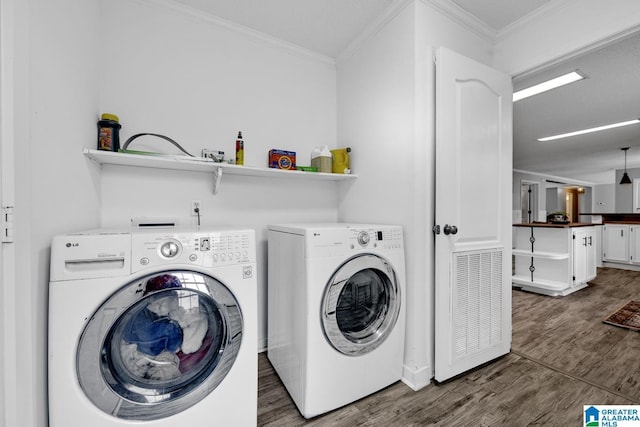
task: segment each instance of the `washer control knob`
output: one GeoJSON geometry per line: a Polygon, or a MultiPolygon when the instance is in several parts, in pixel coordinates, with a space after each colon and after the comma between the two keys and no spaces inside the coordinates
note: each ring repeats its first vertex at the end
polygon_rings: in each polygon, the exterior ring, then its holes
{"type": "Polygon", "coordinates": [[[358,243],[362,246],[367,246],[370,240],[370,238],[369,234],[365,231],[360,231],[357,237],[358,243]]]}
{"type": "Polygon", "coordinates": [[[179,252],[180,248],[179,243],[175,241],[168,241],[164,243],[163,243],[160,249],[160,252],[163,257],[168,258],[172,258],[176,256],[179,252]]]}

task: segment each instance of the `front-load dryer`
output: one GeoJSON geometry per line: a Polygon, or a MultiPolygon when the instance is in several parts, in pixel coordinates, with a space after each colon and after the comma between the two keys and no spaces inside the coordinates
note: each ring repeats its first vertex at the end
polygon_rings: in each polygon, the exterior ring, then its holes
{"type": "Polygon", "coordinates": [[[101,230],[57,236],[52,240],[49,298],[48,378],[50,427],[114,427],[139,425],[192,427],[214,425],[255,425],[257,421],[257,296],[255,239],[254,230],[217,230],[156,229],[122,232],[101,230]]]}
{"type": "Polygon", "coordinates": [[[402,228],[398,226],[345,224],[286,224],[268,226],[268,358],[303,416],[310,418],[355,401],[400,380],[403,370],[405,323],[405,267],[402,228]]]}

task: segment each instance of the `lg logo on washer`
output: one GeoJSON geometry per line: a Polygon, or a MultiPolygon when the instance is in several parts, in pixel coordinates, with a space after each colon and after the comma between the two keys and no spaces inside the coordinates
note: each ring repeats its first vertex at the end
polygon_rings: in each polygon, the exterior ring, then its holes
{"type": "Polygon", "coordinates": [[[66,247],[69,248],[74,247],[78,247],[79,245],[79,243],[74,243],[68,242],[67,244],[66,242],[66,247]]]}

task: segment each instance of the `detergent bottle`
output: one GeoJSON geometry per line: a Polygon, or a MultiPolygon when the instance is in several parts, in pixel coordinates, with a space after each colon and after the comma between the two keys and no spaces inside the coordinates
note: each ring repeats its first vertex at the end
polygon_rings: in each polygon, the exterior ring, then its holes
{"type": "Polygon", "coordinates": [[[317,147],[312,151],[311,158],[311,166],[316,167],[318,172],[332,173],[332,156],[329,150],[327,145],[325,145],[321,147],[317,147]]]}
{"type": "Polygon", "coordinates": [[[349,154],[351,150],[349,146],[345,148],[342,148],[331,150],[333,156],[332,171],[333,173],[346,174],[351,174],[349,154]]]}

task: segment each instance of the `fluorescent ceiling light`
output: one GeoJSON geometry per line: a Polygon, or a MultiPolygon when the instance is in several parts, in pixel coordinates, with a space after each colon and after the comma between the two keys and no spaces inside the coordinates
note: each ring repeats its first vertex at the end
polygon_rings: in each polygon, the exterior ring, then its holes
{"type": "Polygon", "coordinates": [[[541,138],[537,140],[543,142],[564,138],[595,132],[615,128],[640,123],[640,119],[635,119],[628,121],[622,122],[601,126],[582,130],[541,138]]]}
{"type": "Polygon", "coordinates": [[[581,74],[579,70],[577,70],[566,74],[527,88],[513,93],[513,102],[553,89],[587,78],[581,74]]]}

